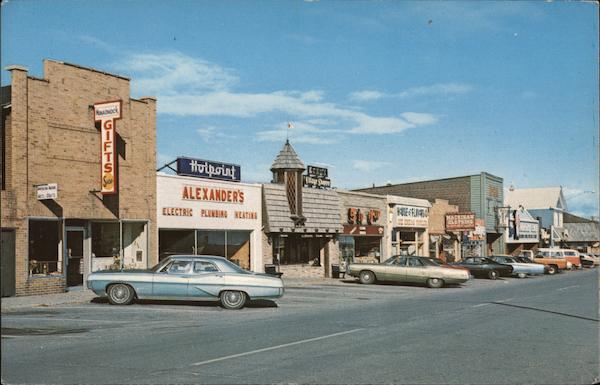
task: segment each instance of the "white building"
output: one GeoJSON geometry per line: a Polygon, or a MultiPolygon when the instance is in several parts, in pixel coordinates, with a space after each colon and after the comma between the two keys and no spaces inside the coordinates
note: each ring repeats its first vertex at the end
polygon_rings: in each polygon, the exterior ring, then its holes
{"type": "Polygon", "coordinates": [[[157,217],[159,233],[159,260],[174,254],[198,254],[222,256],[234,262],[243,268],[258,272],[264,271],[262,256],[262,241],[261,228],[262,224],[261,185],[184,176],[169,175],[157,173],[157,217]]]}

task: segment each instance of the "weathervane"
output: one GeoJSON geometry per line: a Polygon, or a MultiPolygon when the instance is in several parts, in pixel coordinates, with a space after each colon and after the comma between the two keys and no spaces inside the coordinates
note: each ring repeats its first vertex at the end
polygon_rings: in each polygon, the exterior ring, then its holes
{"type": "Polygon", "coordinates": [[[294,128],[293,124],[290,122],[287,123],[286,138],[286,142],[290,141],[289,140],[289,130],[293,128],[294,128]]]}

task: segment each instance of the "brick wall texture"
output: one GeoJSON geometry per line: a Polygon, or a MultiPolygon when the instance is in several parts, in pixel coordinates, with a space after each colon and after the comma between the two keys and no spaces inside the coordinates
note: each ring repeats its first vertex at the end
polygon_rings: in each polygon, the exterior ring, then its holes
{"type": "Polygon", "coordinates": [[[65,291],[65,277],[31,278],[28,271],[28,243],[27,224],[30,217],[100,220],[132,219],[149,221],[149,264],[156,262],[156,173],[156,100],[152,98],[130,99],[130,81],[125,78],[61,62],[46,60],[44,64],[44,79],[30,77],[25,69],[11,70],[11,106],[6,119],[6,189],[1,192],[2,228],[14,229],[16,234],[16,295],[51,293],[65,291]],[[122,118],[116,122],[118,157],[118,196],[109,198],[89,191],[100,189],[100,132],[95,125],[92,105],[99,102],[122,99],[122,118]],[[37,201],[35,184],[58,183],[58,198],[53,201],[37,201]]]}

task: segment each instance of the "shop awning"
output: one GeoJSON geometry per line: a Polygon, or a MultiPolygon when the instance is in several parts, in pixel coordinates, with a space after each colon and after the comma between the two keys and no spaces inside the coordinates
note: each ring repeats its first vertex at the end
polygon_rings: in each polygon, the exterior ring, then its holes
{"type": "Polygon", "coordinates": [[[299,233],[327,233],[331,234],[342,233],[343,229],[341,222],[341,202],[336,192],[331,190],[307,188],[303,188],[303,207],[302,214],[306,219],[303,226],[296,226],[291,216],[286,195],[285,186],[277,184],[263,184],[264,221],[265,227],[264,231],[268,233],[288,233],[292,232],[299,233]]]}

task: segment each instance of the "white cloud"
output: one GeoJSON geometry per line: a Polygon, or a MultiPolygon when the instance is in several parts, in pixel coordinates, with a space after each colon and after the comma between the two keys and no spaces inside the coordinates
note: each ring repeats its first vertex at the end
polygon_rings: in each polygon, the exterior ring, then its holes
{"type": "Polygon", "coordinates": [[[354,92],[350,94],[350,99],[354,101],[365,102],[379,100],[385,98],[409,98],[421,96],[445,96],[463,94],[471,92],[474,88],[474,87],[468,84],[460,83],[438,83],[432,85],[408,88],[408,89],[395,93],[386,93],[375,90],[363,90],[354,92]]]}
{"type": "Polygon", "coordinates": [[[386,96],[388,96],[387,95],[381,92],[374,90],[364,90],[360,91],[357,91],[350,94],[350,99],[357,101],[369,101],[378,100],[386,96]]]}
{"type": "Polygon", "coordinates": [[[221,131],[216,127],[210,127],[200,128],[196,129],[196,131],[201,137],[205,142],[209,142],[214,139],[219,138],[236,138],[234,137],[236,136],[227,134],[221,131]]]}
{"type": "Polygon", "coordinates": [[[121,62],[116,64],[116,68],[137,74],[132,79],[132,85],[135,91],[142,94],[155,95],[171,95],[192,92],[220,91],[228,89],[239,81],[238,77],[232,71],[210,62],[190,57],[179,52],[159,54],[135,54],[129,56],[121,62]]]}
{"type": "Polygon", "coordinates": [[[295,143],[324,144],[330,144],[338,142],[338,135],[331,135],[342,131],[335,129],[322,128],[309,121],[294,121],[292,129],[287,129],[287,122],[282,122],[275,126],[273,129],[257,132],[256,137],[257,141],[267,141],[282,142],[288,137],[295,143]]]}
{"type": "MultiPolygon", "coordinates": [[[[299,126],[301,133],[294,137],[295,142],[314,143],[331,143],[337,140],[327,136],[322,136],[326,129],[357,134],[386,134],[397,133],[409,128],[435,123],[437,119],[430,114],[405,113],[404,116],[374,116],[332,103],[324,101],[324,92],[320,90],[299,91],[295,90],[282,90],[270,92],[248,93],[236,92],[233,88],[240,81],[233,71],[210,62],[194,58],[177,52],[158,54],[137,54],[131,55],[115,66],[131,74],[133,87],[139,93],[158,96],[158,113],[179,116],[219,116],[243,118],[255,117],[261,114],[270,114],[279,113],[287,115],[291,119],[301,118],[305,127],[299,126]]],[[[257,140],[281,140],[282,135],[277,128],[257,133],[257,140]]],[[[212,135],[217,131],[204,129],[198,133],[207,137],[212,135]]]]}
{"type": "Polygon", "coordinates": [[[406,98],[420,96],[448,95],[457,94],[464,94],[472,91],[474,89],[471,85],[459,83],[440,83],[432,85],[409,88],[396,94],[396,96],[402,98],[406,98]]]}
{"type": "Polygon", "coordinates": [[[425,113],[406,112],[401,114],[404,119],[410,123],[417,125],[421,125],[434,124],[438,122],[438,119],[434,115],[425,113]]]}
{"type": "Polygon", "coordinates": [[[354,169],[365,172],[371,172],[389,165],[391,164],[388,162],[377,161],[363,160],[354,160],[352,165],[354,169]]]}

